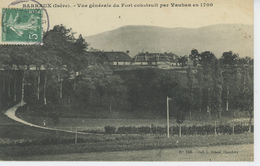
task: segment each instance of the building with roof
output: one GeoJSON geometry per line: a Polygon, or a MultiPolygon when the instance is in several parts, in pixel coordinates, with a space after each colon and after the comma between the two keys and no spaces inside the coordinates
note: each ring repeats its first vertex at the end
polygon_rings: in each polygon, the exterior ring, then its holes
{"type": "Polygon", "coordinates": [[[177,66],[178,64],[178,56],[172,53],[151,53],[145,52],[147,53],[140,53],[136,55],[133,59],[132,65],[151,65],[161,67],[174,66],[172,65],[177,66]]]}
{"type": "Polygon", "coordinates": [[[122,51],[113,51],[107,52],[108,51],[104,52],[103,53],[106,58],[107,58],[108,64],[113,65],[131,65],[132,59],[129,55],[129,51],[124,52],[122,51]]]}
{"type": "Polygon", "coordinates": [[[96,63],[104,64],[115,65],[131,65],[132,59],[129,55],[129,51],[124,52],[122,51],[115,51],[111,50],[113,51],[102,51],[92,52],[88,52],[90,59],[90,64],[92,64],[92,65],[96,63]]]}

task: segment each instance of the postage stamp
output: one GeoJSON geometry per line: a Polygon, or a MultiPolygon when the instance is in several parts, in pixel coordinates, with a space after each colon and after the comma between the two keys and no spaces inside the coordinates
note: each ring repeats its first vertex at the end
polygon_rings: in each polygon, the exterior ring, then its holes
{"type": "Polygon", "coordinates": [[[3,8],[2,11],[2,16],[1,20],[2,28],[2,39],[2,43],[7,43],[30,44],[34,44],[38,43],[42,41],[42,9],[27,9],[7,8],[3,8]]]}

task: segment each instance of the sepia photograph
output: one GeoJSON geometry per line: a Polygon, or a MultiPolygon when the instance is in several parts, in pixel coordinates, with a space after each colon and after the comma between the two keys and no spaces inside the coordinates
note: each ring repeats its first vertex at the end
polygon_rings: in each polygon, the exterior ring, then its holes
{"type": "Polygon", "coordinates": [[[254,0],[97,0],[7,0],[0,2],[1,27],[0,38],[0,163],[6,161],[98,161],[149,162],[153,161],[182,162],[241,162],[251,164],[255,162],[255,135],[254,104],[254,26],[254,0]]]}

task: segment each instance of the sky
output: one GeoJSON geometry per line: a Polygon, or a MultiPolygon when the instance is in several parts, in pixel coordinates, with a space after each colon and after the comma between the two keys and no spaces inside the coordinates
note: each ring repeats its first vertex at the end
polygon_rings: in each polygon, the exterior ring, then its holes
{"type": "MultiPolygon", "coordinates": [[[[253,0],[173,0],[115,0],[111,1],[105,0],[72,0],[74,1],[66,0],[38,0],[39,3],[44,4],[50,4],[52,7],[45,7],[49,17],[49,25],[51,29],[54,25],[63,24],[68,28],[72,28],[73,31],[84,36],[89,36],[111,30],[128,25],[144,25],[165,27],[172,28],[177,27],[196,28],[216,24],[227,24],[232,23],[253,24],[253,0]],[[212,4],[212,7],[171,7],[171,3],[180,4],[197,4],[201,5],[201,3],[212,4]],[[89,8],[89,4],[110,4],[112,7],[97,7],[89,8]],[[134,7],[135,3],[136,5],[145,4],[158,4],[158,7],[134,7]],[[69,5],[72,7],[55,8],[52,6],[56,4],[69,5]],[[129,7],[123,6],[122,8],[122,3],[129,4],[129,7]],[[78,4],[83,5],[88,7],[78,7],[78,4]],[[120,7],[113,7],[114,4],[118,4],[120,7]],[[164,8],[160,6],[164,4],[164,8]]],[[[11,7],[22,8],[25,3],[27,5],[36,4],[29,0],[21,0],[25,2],[14,5],[10,5],[14,0],[7,0],[0,3],[0,7],[11,7]]]]}

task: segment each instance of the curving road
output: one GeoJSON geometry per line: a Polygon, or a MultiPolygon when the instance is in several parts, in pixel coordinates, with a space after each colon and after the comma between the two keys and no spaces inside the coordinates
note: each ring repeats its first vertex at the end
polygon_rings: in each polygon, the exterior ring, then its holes
{"type": "MultiPolygon", "coordinates": [[[[61,131],[70,133],[85,134],[93,134],[93,133],[77,132],[75,131],[65,130],[52,128],[40,126],[30,123],[18,118],[19,117],[16,117],[15,113],[18,107],[21,106],[21,103],[19,103],[14,106],[8,109],[4,114],[10,118],[16,121],[30,126],[39,128],[49,130],[61,131]]],[[[96,134],[94,135],[98,135],[100,134],[96,134]]]]}

